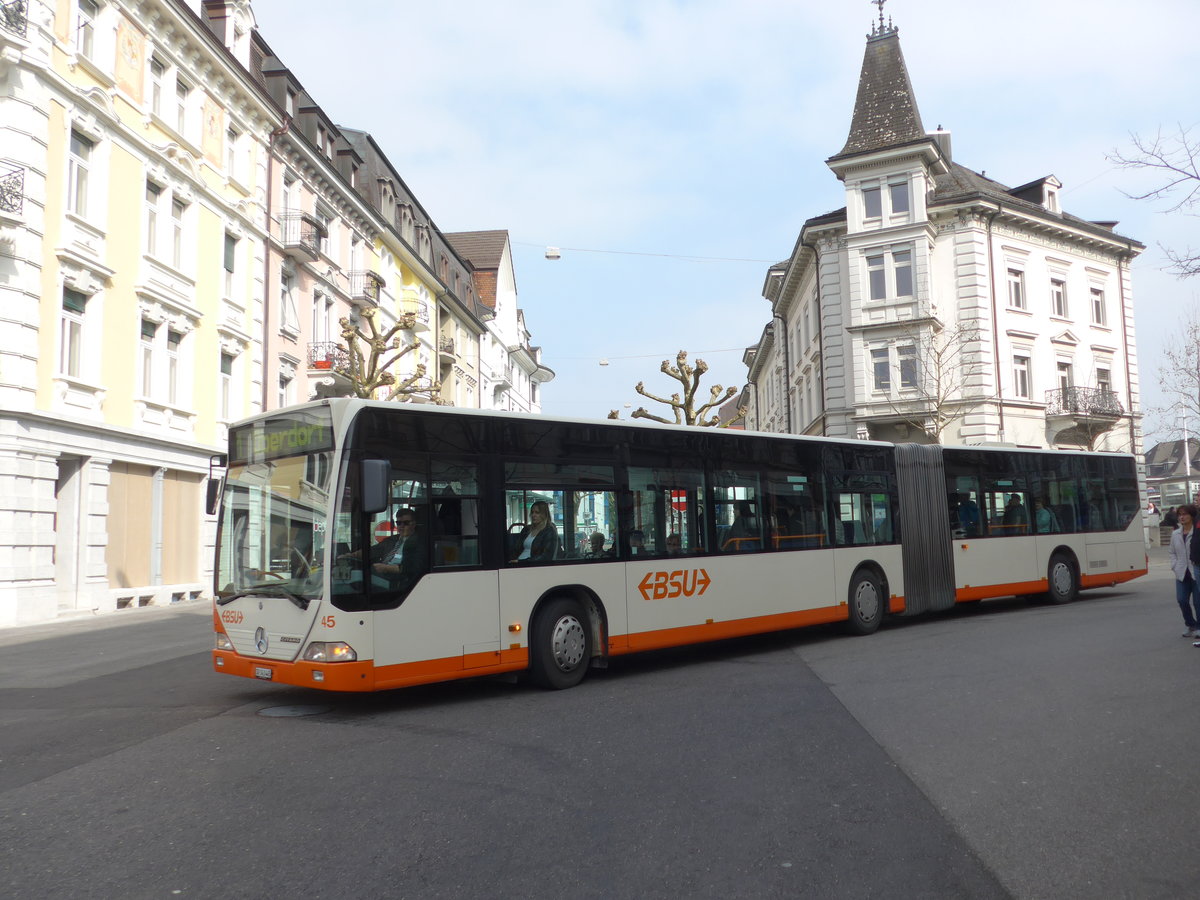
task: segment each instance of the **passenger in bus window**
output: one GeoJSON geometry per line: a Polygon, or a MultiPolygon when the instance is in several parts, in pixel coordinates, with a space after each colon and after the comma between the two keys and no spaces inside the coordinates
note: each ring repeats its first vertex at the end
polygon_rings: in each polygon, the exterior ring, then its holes
{"type": "Polygon", "coordinates": [[[670,533],[666,539],[666,545],[668,556],[678,556],[682,555],[681,539],[679,533],[670,533]]]}
{"type": "Polygon", "coordinates": [[[735,513],[733,522],[725,533],[721,549],[725,551],[739,552],[753,549],[757,549],[757,524],[754,519],[751,505],[748,501],[742,500],[735,504],[734,509],[735,513]]]}
{"type": "Polygon", "coordinates": [[[545,501],[539,500],[531,504],[529,511],[530,523],[525,526],[518,535],[509,563],[549,562],[558,557],[559,545],[557,530],[552,521],[549,506],[545,501]]]}
{"type": "Polygon", "coordinates": [[[965,536],[977,536],[980,532],[980,514],[978,506],[968,493],[959,493],[958,498],[958,512],[959,520],[965,536]]]}
{"type": "Polygon", "coordinates": [[[645,538],[644,531],[638,529],[634,529],[629,532],[630,556],[635,557],[650,555],[645,545],[645,538]]]}
{"type": "Polygon", "coordinates": [[[1044,497],[1036,497],[1035,502],[1035,526],[1037,533],[1055,533],[1061,530],[1054,512],[1044,497]]]}
{"type": "Polygon", "coordinates": [[[1015,534],[1024,533],[1028,526],[1028,517],[1026,509],[1019,494],[1013,492],[1008,499],[1003,516],[1004,534],[1015,534]]]}
{"type": "Polygon", "coordinates": [[[602,532],[597,531],[592,534],[589,539],[589,549],[584,555],[584,559],[600,559],[609,558],[611,554],[604,549],[606,538],[602,532]]]}

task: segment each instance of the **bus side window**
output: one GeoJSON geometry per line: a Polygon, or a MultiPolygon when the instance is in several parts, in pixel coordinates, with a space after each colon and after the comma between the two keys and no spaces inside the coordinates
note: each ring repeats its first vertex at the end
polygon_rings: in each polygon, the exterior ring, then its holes
{"type": "Polygon", "coordinates": [[[477,566],[481,561],[477,470],[475,465],[436,460],[432,463],[431,508],[432,513],[430,526],[434,568],[477,566]]]}
{"type": "Polygon", "coordinates": [[[630,512],[631,527],[643,531],[646,547],[656,556],[684,556],[703,552],[702,495],[703,476],[700,471],[681,468],[660,469],[634,466],[629,468],[630,512]]]}

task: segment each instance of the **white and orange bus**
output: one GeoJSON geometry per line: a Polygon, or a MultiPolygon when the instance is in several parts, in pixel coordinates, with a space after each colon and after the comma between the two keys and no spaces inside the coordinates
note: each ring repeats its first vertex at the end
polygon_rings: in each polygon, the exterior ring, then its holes
{"type": "Polygon", "coordinates": [[[572,687],[592,667],[625,653],[838,621],[859,635],[875,631],[886,614],[913,615],[994,597],[1036,593],[1066,603],[1082,588],[1114,585],[1146,573],[1136,466],[1130,455],[866,442],[618,422],[582,421],[335,398],[249,418],[231,429],[221,501],[215,582],[215,671],[273,682],[342,691],[367,691],[525,669],[536,683],[554,688],[572,687]]]}

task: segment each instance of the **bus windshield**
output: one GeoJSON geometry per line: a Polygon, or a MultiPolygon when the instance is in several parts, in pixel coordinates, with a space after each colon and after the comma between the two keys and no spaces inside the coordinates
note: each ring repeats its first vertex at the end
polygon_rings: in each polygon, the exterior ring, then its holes
{"type": "Polygon", "coordinates": [[[303,608],[320,595],[333,466],[331,427],[328,409],[316,409],[292,416],[281,416],[244,426],[231,433],[231,455],[225,481],[216,575],[217,603],[224,603],[249,593],[287,597],[303,608]]]}

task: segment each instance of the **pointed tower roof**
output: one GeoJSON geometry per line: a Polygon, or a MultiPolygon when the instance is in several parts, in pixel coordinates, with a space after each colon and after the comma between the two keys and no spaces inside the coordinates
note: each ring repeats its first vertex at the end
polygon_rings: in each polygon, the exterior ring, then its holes
{"type": "Polygon", "coordinates": [[[897,29],[889,23],[884,25],[881,18],[868,37],[850,131],[845,146],[832,159],[883,149],[927,139],[901,49],[897,29]]]}

